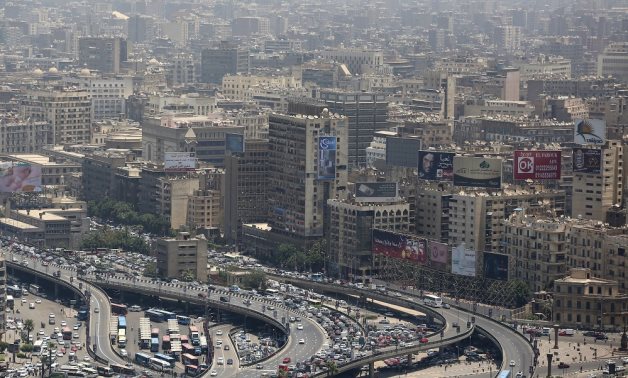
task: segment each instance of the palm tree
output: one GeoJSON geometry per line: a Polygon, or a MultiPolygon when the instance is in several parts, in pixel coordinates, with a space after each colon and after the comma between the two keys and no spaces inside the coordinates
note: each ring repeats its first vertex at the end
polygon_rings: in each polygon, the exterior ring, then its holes
{"type": "Polygon", "coordinates": [[[327,361],[325,365],[327,369],[327,376],[330,377],[335,376],[338,372],[338,370],[337,365],[335,361],[327,361]]]}
{"type": "Polygon", "coordinates": [[[24,328],[27,332],[27,336],[30,340],[30,334],[34,329],[34,323],[32,319],[26,319],[24,322],[24,328]]]}

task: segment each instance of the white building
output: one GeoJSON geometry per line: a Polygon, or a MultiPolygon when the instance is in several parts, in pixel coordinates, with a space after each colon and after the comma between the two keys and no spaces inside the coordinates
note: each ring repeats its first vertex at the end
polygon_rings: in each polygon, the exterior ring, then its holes
{"type": "Polygon", "coordinates": [[[628,83],[628,42],[619,42],[617,43],[613,43],[606,48],[603,53],[598,55],[597,70],[598,76],[614,76],[619,82],[628,83]]]}
{"type": "Polygon", "coordinates": [[[387,137],[393,137],[397,136],[397,132],[387,131],[376,131],[374,134],[373,140],[370,144],[366,149],[366,162],[368,167],[373,167],[376,161],[386,161],[386,141],[387,137]]]}
{"type": "Polygon", "coordinates": [[[70,76],[63,79],[66,86],[72,86],[87,91],[92,103],[91,112],[92,120],[95,121],[112,118],[118,118],[126,113],[126,101],[129,96],[133,94],[133,82],[131,76],[108,76],[92,75],[89,70],[83,69],[78,76],[70,76]]]}

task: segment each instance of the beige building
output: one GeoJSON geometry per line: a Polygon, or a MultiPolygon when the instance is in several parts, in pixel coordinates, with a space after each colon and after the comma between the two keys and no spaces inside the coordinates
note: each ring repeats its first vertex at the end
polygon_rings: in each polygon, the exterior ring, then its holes
{"type": "Polygon", "coordinates": [[[423,236],[429,239],[445,243],[449,242],[450,211],[449,204],[453,191],[449,188],[437,184],[432,186],[424,186],[417,188],[415,199],[416,203],[416,231],[418,235],[423,236]]]}
{"type": "Polygon", "coordinates": [[[378,270],[383,262],[372,255],[371,236],[373,228],[389,230],[402,233],[407,233],[411,231],[410,218],[410,204],[402,200],[392,203],[360,203],[353,200],[346,200],[331,199],[326,202],[330,213],[330,221],[328,237],[328,248],[330,252],[329,261],[336,266],[328,268],[338,271],[342,277],[361,279],[368,279],[372,274],[371,270],[378,270]]]}
{"type": "Polygon", "coordinates": [[[567,256],[569,252],[567,232],[569,226],[564,222],[558,221],[553,219],[541,218],[526,215],[524,211],[517,211],[508,219],[504,221],[504,232],[503,236],[504,252],[510,259],[509,279],[516,279],[526,282],[533,292],[549,290],[554,281],[565,276],[567,268],[567,256]]]}
{"type": "Polygon", "coordinates": [[[181,232],[174,238],[161,238],[156,240],[155,245],[155,253],[157,260],[157,272],[160,277],[169,278],[184,278],[189,274],[196,281],[203,282],[207,282],[207,239],[192,237],[186,232],[181,232]]]}
{"type": "Polygon", "coordinates": [[[0,153],[32,153],[39,152],[44,147],[52,144],[53,138],[52,125],[46,121],[36,121],[28,119],[24,120],[16,115],[6,114],[0,118],[0,153]]]}
{"type": "Polygon", "coordinates": [[[382,51],[376,50],[344,49],[333,49],[319,52],[322,58],[327,61],[332,61],[344,64],[347,66],[351,74],[361,74],[371,72],[384,65],[384,56],[382,51]]]}
{"type": "Polygon", "coordinates": [[[609,140],[602,150],[601,174],[591,174],[575,172],[573,175],[573,180],[572,213],[574,217],[605,221],[608,210],[613,206],[622,204],[623,164],[623,147],[619,141],[615,141],[609,140]]]}
{"type": "Polygon", "coordinates": [[[154,116],[159,115],[165,112],[174,113],[190,113],[201,116],[206,116],[214,112],[216,105],[216,99],[213,97],[208,97],[193,93],[189,93],[185,95],[175,96],[158,93],[149,95],[148,104],[147,102],[146,109],[147,115],[154,116]]]}
{"type": "Polygon", "coordinates": [[[622,329],[628,322],[628,295],[620,292],[617,281],[597,278],[593,275],[590,269],[583,268],[571,269],[570,275],[554,282],[553,322],[565,327],[581,328],[622,329]]]}
{"type": "Polygon", "coordinates": [[[51,124],[53,132],[53,144],[86,144],[90,142],[90,135],[92,115],[91,114],[92,106],[90,93],[85,90],[76,90],[65,89],[61,90],[27,90],[25,97],[21,102],[21,114],[24,119],[30,118],[39,121],[46,121],[51,124]]]}
{"type": "Polygon", "coordinates": [[[175,230],[188,223],[188,217],[189,201],[199,189],[199,177],[178,177],[163,177],[158,180],[157,197],[157,209],[158,213],[166,218],[170,223],[170,227],[175,230]]]}
{"type": "Polygon", "coordinates": [[[628,83],[628,42],[617,42],[609,45],[604,51],[604,52],[598,55],[597,68],[597,76],[612,76],[621,82],[628,83]]]}
{"type": "Polygon", "coordinates": [[[238,74],[236,75],[227,75],[222,78],[222,94],[229,99],[239,101],[251,101],[253,92],[251,89],[268,87],[285,88],[301,88],[301,80],[292,76],[272,76],[246,75],[238,74]]]}
{"type": "Polygon", "coordinates": [[[192,229],[197,229],[222,228],[223,222],[223,213],[224,211],[222,206],[223,200],[221,190],[215,190],[207,189],[205,190],[196,190],[189,197],[187,211],[187,225],[192,229]]]}

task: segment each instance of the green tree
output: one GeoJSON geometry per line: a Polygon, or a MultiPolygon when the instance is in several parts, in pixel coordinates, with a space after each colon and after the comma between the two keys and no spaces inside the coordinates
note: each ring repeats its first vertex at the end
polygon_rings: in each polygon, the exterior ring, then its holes
{"type": "Polygon", "coordinates": [[[242,276],[242,281],[243,285],[247,288],[265,291],[267,287],[267,278],[265,272],[261,270],[254,270],[246,274],[243,278],[242,276]]]}
{"type": "Polygon", "coordinates": [[[181,276],[181,280],[185,282],[190,282],[195,280],[195,275],[191,270],[187,270],[183,272],[181,276]]]}
{"type": "Polygon", "coordinates": [[[516,307],[520,307],[524,305],[530,301],[531,297],[530,289],[528,285],[525,281],[519,280],[515,280],[509,284],[509,288],[511,291],[511,295],[513,299],[514,303],[516,307]]]}
{"type": "Polygon", "coordinates": [[[24,330],[26,330],[27,334],[27,338],[30,338],[30,334],[34,329],[34,323],[32,319],[26,319],[24,322],[24,330]]]}
{"type": "Polygon", "coordinates": [[[144,270],[143,275],[149,277],[156,277],[157,275],[157,267],[155,262],[150,262],[146,264],[144,270]]]}
{"type": "Polygon", "coordinates": [[[329,377],[336,376],[334,375],[338,374],[338,369],[335,361],[330,360],[328,361],[327,361],[325,365],[327,369],[327,376],[329,377]]]}
{"type": "Polygon", "coordinates": [[[25,353],[29,353],[33,351],[34,347],[34,345],[29,343],[25,344],[22,344],[20,347],[20,351],[25,353]]]}
{"type": "Polygon", "coordinates": [[[307,251],[306,260],[310,272],[317,272],[322,270],[325,266],[325,260],[327,252],[327,243],[326,239],[320,239],[314,243],[311,248],[307,251]]]}
{"type": "Polygon", "coordinates": [[[2,341],[0,341],[0,353],[4,353],[8,348],[9,343],[2,341]]]}

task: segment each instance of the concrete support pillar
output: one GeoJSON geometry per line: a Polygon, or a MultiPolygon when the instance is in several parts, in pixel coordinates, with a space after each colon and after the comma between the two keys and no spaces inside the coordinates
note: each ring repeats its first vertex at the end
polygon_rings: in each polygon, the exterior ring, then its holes
{"type": "Polygon", "coordinates": [[[549,353],[547,355],[548,368],[547,371],[547,378],[551,378],[552,374],[552,364],[553,354],[549,353]]]}
{"type": "Polygon", "coordinates": [[[55,281],[54,288],[54,292],[55,298],[58,298],[59,296],[59,292],[58,294],[59,287],[57,283],[55,281]]]}
{"type": "Polygon", "coordinates": [[[554,326],[553,324],[554,332],[554,345],[553,349],[559,349],[558,343],[559,331],[559,327],[561,327],[557,324],[555,324],[554,326]]]}
{"type": "Polygon", "coordinates": [[[374,362],[370,362],[369,365],[369,378],[374,378],[374,362]]]}
{"type": "Polygon", "coordinates": [[[407,364],[410,365],[412,364],[412,358],[413,354],[412,353],[408,353],[407,358],[407,364]]]}

